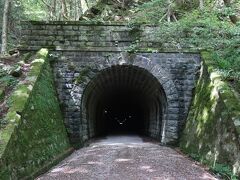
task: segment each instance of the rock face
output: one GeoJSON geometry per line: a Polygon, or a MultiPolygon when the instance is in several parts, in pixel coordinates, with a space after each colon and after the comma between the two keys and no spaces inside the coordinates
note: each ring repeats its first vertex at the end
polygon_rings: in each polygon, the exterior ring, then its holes
{"type": "MultiPolygon", "coordinates": [[[[140,132],[157,139],[164,143],[176,143],[185,121],[192,96],[192,91],[198,75],[198,71],[200,67],[200,58],[199,54],[174,52],[170,53],[159,52],[160,44],[154,40],[154,31],[157,27],[151,26],[142,27],[134,26],[129,26],[121,24],[89,24],[78,22],[28,22],[23,25],[23,43],[22,50],[36,50],[41,46],[50,47],[52,56],[56,58],[53,65],[58,94],[63,108],[65,123],[68,132],[72,143],[83,143],[90,138],[99,135],[106,133],[111,129],[115,128],[114,122],[101,114],[111,105],[110,114],[114,115],[116,119],[123,118],[122,112],[126,111],[135,117],[135,121],[129,125],[126,129],[136,130],[141,129],[140,132]],[[139,102],[131,105],[128,105],[132,102],[139,102]],[[117,95],[112,92],[120,92],[117,95]],[[138,128],[133,128],[135,124],[138,128]]],[[[126,120],[119,120],[122,122],[126,120]]]]}
{"type": "Polygon", "coordinates": [[[228,165],[230,170],[231,168],[235,174],[240,174],[240,122],[240,112],[239,97],[236,96],[231,88],[229,88],[228,84],[222,81],[220,75],[213,71],[212,62],[209,58],[207,51],[201,54],[204,60],[204,65],[202,66],[201,75],[195,91],[195,95],[187,120],[186,126],[180,141],[180,145],[183,150],[189,154],[190,154],[199,160],[208,164],[214,168],[216,166],[224,166],[228,165]]]}

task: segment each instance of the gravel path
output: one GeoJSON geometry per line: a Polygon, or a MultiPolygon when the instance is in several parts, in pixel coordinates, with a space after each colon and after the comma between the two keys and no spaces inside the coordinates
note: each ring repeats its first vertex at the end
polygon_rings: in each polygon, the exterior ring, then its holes
{"type": "Polygon", "coordinates": [[[196,164],[169,147],[160,146],[156,143],[143,141],[140,137],[134,136],[113,136],[91,143],[90,147],[86,147],[74,152],[74,153],[52,169],[47,173],[38,178],[38,180],[76,180],[149,180],[210,180],[217,179],[196,164]]]}

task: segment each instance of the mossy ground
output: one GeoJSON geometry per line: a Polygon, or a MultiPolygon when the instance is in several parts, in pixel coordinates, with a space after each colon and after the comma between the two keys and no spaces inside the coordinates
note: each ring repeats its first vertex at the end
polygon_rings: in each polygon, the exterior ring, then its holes
{"type": "Polygon", "coordinates": [[[6,113],[9,107],[8,104],[8,98],[19,81],[19,78],[14,77],[7,72],[7,70],[6,70],[2,67],[6,65],[0,63],[0,130],[6,125],[5,116],[6,113]]]}

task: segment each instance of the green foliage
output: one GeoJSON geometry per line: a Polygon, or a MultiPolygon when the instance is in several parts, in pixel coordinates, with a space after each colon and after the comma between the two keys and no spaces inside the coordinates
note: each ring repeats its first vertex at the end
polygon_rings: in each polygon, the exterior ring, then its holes
{"type": "Polygon", "coordinates": [[[171,2],[171,4],[167,4],[167,1],[161,0],[152,0],[141,5],[135,9],[136,11],[132,18],[132,23],[149,24],[158,24],[159,26],[158,32],[154,34],[156,40],[162,44],[164,49],[178,49],[179,51],[182,49],[212,49],[212,57],[215,61],[215,68],[222,72],[224,75],[229,74],[234,80],[239,81],[240,61],[240,25],[235,26],[229,23],[228,15],[235,15],[240,6],[237,2],[231,7],[216,6],[210,1],[205,2],[204,10],[199,10],[198,5],[198,1],[181,1],[171,2]],[[179,21],[176,22],[168,22],[164,19],[169,8],[179,21]]]}
{"type": "Polygon", "coordinates": [[[8,87],[8,88],[13,86],[16,85],[17,81],[16,78],[15,78],[12,76],[8,74],[4,71],[1,71],[0,69],[0,83],[1,83],[0,87],[8,87]]]}
{"type": "MultiPolygon", "coordinates": [[[[21,35],[21,21],[28,20],[47,20],[48,11],[47,10],[44,6],[41,0],[15,0],[11,2],[11,6],[9,17],[9,22],[8,27],[9,32],[8,45],[8,49],[15,48],[19,44],[21,35]]],[[[0,21],[0,25],[2,28],[2,17],[4,4],[4,1],[0,1],[0,14],[1,12],[0,21]]],[[[0,28],[0,34],[1,32],[1,28],[0,28]]],[[[0,39],[0,43],[1,45],[1,41],[0,39]]]]}
{"type": "MultiPolygon", "coordinates": [[[[14,77],[8,74],[6,70],[0,69],[0,103],[1,103],[6,99],[8,92],[12,90],[16,85],[18,82],[18,80],[14,77]]],[[[5,119],[4,114],[7,109],[7,104],[6,107],[2,106],[0,110],[0,130],[8,124],[7,120],[5,119]]]]}
{"type": "MultiPolygon", "coordinates": [[[[4,100],[6,93],[6,91],[9,91],[15,87],[18,82],[17,78],[14,77],[10,75],[4,70],[1,69],[0,72],[0,103],[3,99],[4,100]]],[[[1,122],[2,122],[0,119],[0,128],[1,130],[1,122]]],[[[0,117],[1,119],[1,109],[0,111],[0,117]]]]}
{"type": "MultiPolygon", "coordinates": [[[[159,24],[159,28],[154,38],[160,43],[162,44],[165,49],[177,49],[181,52],[181,49],[193,49],[198,50],[207,49],[212,50],[211,58],[215,60],[215,68],[223,72],[232,72],[231,75],[237,75],[240,70],[240,26],[234,26],[228,22],[219,20],[218,14],[214,11],[203,11],[195,10],[185,14],[178,22],[163,22],[159,24]]],[[[239,80],[238,76],[233,78],[237,81],[239,80]]],[[[145,23],[144,17],[141,23],[145,23]]],[[[148,22],[155,22],[155,20],[152,21],[148,20],[148,22]]]]}
{"type": "Polygon", "coordinates": [[[228,165],[216,163],[215,165],[210,168],[210,170],[216,174],[221,176],[223,178],[227,180],[238,180],[238,177],[237,176],[233,174],[232,170],[228,165]]]}
{"type": "MultiPolygon", "coordinates": [[[[210,171],[224,179],[229,180],[238,180],[238,177],[235,175],[234,174],[231,167],[230,166],[225,164],[215,163],[216,164],[211,164],[210,167],[210,171]]],[[[200,162],[205,165],[209,165],[210,162],[209,161],[205,159],[201,156],[198,154],[192,153],[188,155],[194,160],[200,162]]]]}
{"type": "MultiPolygon", "coordinates": [[[[173,15],[178,19],[181,19],[186,13],[195,9],[198,7],[198,1],[196,0],[191,0],[175,1],[171,1],[169,2],[165,0],[150,0],[152,1],[148,1],[143,4],[138,6],[133,10],[134,12],[131,17],[133,21],[137,23],[156,24],[163,22],[166,20],[166,16],[169,10],[170,10],[173,15]]],[[[170,19],[174,21],[176,20],[170,19]]]]}
{"type": "Polygon", "coordinates": [[[219,21],[216,15],[212,13],[207,13],[209,12],[202,13],[198,11],[193,12],[188,14],[177,22],[173,23],[166,23],[162,24],[159,30],[159,40],[162,40],[164,42],[171,42],[167,45],[174,47],[177,43],[178,48],[188,48],[203,49],[207,49],[222,50],[223,47],[233,48],[237,46],[240,41],[235,39],[239,36],[240,28],[236,26],[231,26],[228,22],[219,21]],[[170,41],[166,40],[170,38],[170,41]],[[172,45],[172,40],[174,42],[172,45]]]}
{"type": "Polygon", "coordinates": [[[138,46],[139,47],[137,42],[133,42],[127,49],[126,51],[130,53],[134,53],[138,52],[138,48],[139,50],[138,46]]]}
{"type": "Polygon", "coordinates": [[[133,21],[136,23],[144,23],[148,24],[155,23],[153,24],[159,23],[159,19],[160,21],[163,16],[164,16],[167,5],[167,1],[163,0],[155,0],[144,3],[140,6],[136,7],[134,10],[135,12],[132,18],[132,22],[133,21]]]}
{"type": "Polygon", "coordinates": [[[76,84],[80,84],[86,81],[86,79],[88,75],[91,70],[91,67],[89,66],[84,67],[80,72],[79,75],[74,81],[76,84]]]}
{"type": "Polygon", "coordinates": [[[25,18],[23,19],[36,20],[42,20],[47,18],[47,16],[48,12],[47,12],[45,7],[41,0],[19,0],[18,3],[18,8],[20,8],[21,6],[22,12],[22,16],[25,18]]]}

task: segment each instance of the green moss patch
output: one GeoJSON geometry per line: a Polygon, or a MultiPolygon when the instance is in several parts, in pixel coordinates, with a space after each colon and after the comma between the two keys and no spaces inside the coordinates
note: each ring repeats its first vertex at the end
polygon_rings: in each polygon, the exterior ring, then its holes
{"type": "Polygon", "coordinates": [[[187,153],[194,156],[197,156],[199,161],[209,165],[214,170],[217,164],[224,165],[231,167],[232,172],[235,174],[240,174],[240,140],[239,122],[240,118],[240,101],[235,94],[233,89],[229,87],[227,83],[223,81],[221,75],[215,71],[213,60],[212,62],[208,52],[202,52],[203,64],[199,80],[196,86],[195,95],[188,116],[186,126],[181,138],[180,147],[187,153]]]}
{"type": "Polygon", "coordinates": [[[64,154],[65,151],[68,151],[70,146],[65,128],[63,122],[63,118],[60,109],[54,85],[52,72],[47,57],[48,55],[47,50],[43,50],[39,51],[36,58],[31,65],[31,70],[25,82],[19,85],[11,97],[10,108],[7,114],[8,125],[0,132],[1,141],[0,148],[1,153],[0,166],[1,166],[0,173],[0,177],[4,179],[21,179],[37,173],[46,164],[55,160],[60,154],[64,154]]]}
{"type": "Polygon", "coordinates": [[[80,71],[79,76],[74,79],[76,80],[74,80],[76,84],[80,84],[86,81],[86,77],[87,79],[89,72],[90,74],[91,68],[90,66],[87,66],[85,67],[80,71]]]}

